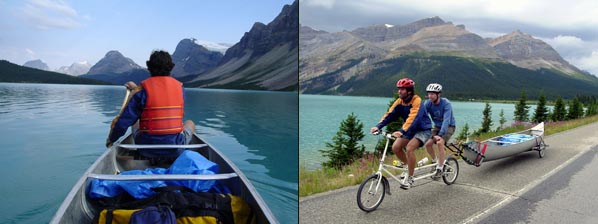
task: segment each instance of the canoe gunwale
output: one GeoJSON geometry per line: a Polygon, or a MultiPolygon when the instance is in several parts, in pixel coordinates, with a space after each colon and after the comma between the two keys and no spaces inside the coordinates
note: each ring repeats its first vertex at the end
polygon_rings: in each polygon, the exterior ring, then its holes
{"type": "Polygon", "coordinates": [[[197,174],[191,175],[169,174],[142,175],[120,175],[98,174],[90,174],[88,177],[92,179],[110,180],[121,181],[129,181],[152,180],[221,180],[239,177],[237,173],[222,173],[220,174],[197,174]]]}

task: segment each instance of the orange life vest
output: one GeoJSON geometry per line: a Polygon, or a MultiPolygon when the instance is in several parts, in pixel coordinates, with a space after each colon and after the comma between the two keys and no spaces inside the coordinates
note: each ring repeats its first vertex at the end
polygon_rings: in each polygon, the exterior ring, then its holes
{"type": "Polygon", "coordinates": [[[158,135],[175,134],[183,131],[183,125],[184,105],[182,85],[179,81],[169,76],[155,76],[142,81],[141,84],[146,92],[146,103],[140,118],[140,131],[158,135]]]}

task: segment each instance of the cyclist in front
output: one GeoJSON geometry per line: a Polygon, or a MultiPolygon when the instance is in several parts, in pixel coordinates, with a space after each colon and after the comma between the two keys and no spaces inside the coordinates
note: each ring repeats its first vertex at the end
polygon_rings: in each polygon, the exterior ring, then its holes
{"type": "Polygon", "coordinates": [[[413,175],[416,164],[416,160],[414,151],[423,146],[426,141],[431,138],[431,123],[422,100],[414,91],[415,82],[408,78],[398,80],[397,85],[399,97],[384,115],[381,120],[376,126],[371,128],[371,133],[377,132],[389,123],[396,120],[400,117],[404,120],[404,123],[398,131],[392,133],[393,136],[397,138],[392,145],[392,150],[402,162],[407,164],[408,168],[408,176],[401,183],[401,188],[406,190],[414,185],[413,175]],[[403,149],[406,148],[406,153],[403,149]]]}

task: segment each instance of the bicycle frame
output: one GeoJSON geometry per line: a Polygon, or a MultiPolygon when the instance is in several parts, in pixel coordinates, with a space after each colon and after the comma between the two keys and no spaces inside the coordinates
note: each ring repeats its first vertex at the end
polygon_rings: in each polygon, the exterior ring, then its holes
{"type": "MultiPolygon", "coordinates": [[[[402,182],[401,178],[396,176],[390,171],[391,169],[404,171],[401,176],[405,177],[405,172],[409,169],[385,164],[386,155],[391,139],[396,139],[389,133],[384,132],[374,133],[377,134],[382,134],[386,139],[385,147],[379,163],[378,170],[372,175],[366,178],[359,186],[357,194],[357,204],[360,209],[366,212],[374,211],[381,203],[386,193],[390,195],[390,187],[388,179],[384,175],[385,173],[397,181],[402,182]]],[[[446,160],[441,162],[445,164],[443,167],[443,173],[442,178],[445,184],[449,185],[453,184],[458,176],[459,166],[457,160],[448,155],[446,160]]],[[[433,176],[436,173],[428,171],[435,171],[436,162],[431,164],[414,168],[418,175],[414,175],[414,179],[417,180],[433,176]],[[422,173],[421,170],[429,170],[422,173]]]]}
{"type": "MultiPolygon", "coordinates": [[[[382,176],[383,172],[394,179],[398,181],[403,181],[396,177],[398,176],[392,174],[387,168],[398,170],[405,172],[409,170],[406,168],[402,168],[390,165],[384,163],[390,140],[397,139],[389,133],[383,132],[381,133],[386,139],[386,143],[384,149],[377,172],[375,174],[382,176]]],[[[414,174],[421,170],[431,169],[433,172],[433,168],[437,165],[438,161],[430,164],[414,168],[414,174]]],[[[431,172],[426,174],[420,175],[414,175],[414,180],[418,180],[430,177],[435,173],[431,172]]]]}

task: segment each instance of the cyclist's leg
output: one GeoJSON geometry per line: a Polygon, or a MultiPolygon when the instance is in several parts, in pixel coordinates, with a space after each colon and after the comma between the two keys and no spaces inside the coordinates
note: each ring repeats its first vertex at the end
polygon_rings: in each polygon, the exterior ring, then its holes
{"type": "Polygon", "coordinates": [[[422,141],[417,138],[412,138],[407,145],[407,149],[408,171],[409,176],[413,176],[414,172],[414,169],[416,165],[415,150],[419,148],[419,147],[423,145],[422,141]]]}
{"type": "Polygon", "coordinates": [[[402,163],[407,164],[407,158],[405,153],[406,152],[402,150],[407,144],[409,140],[407,139],[401,138],[397,138],[394,142],[392,146],[392,150],[402,163]]]}
{"type": "Polygon", "coordinates": [[[437,127],[433,127],[432,129],[430,138],[427,140],[425,144],[426,150],[431,157],[432,161],[437,161],[437,157],[436,157],[433,145],[438,143],[434,141],[433,136],[437,135],[440,129],[437,127]]]}
{"type": "Polygon", "coordinates": [[[439,162],[437,166],[438,169],[439,167],[441,171],[442,170],[444,163],[445,158],[445,154],[446,154],[444,145],[447,143],[453,134],[455,130],[455,127],[452,127],[452,126],[448,128],[446,132],[443,136],[441,140],[437,142],[437,146],[439,151],[439,162]]]}
{"type": "Polygon", "coordinates": [[[432,139],[428,139],[425,144],[424,146],[425,146],[427,152],[431,157],[433,161],[436,157],[433,146],[434,144],[434,140],[432,139]]]}

